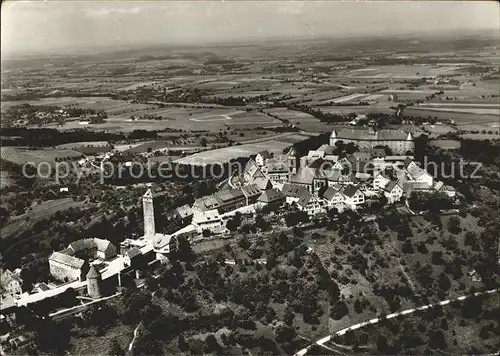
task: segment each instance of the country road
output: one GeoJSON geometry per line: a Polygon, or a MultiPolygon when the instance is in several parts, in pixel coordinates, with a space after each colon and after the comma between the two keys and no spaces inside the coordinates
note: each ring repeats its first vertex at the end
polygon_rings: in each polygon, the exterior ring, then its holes
{"type": "Polygon", "coordinates": [[[134,330],[133,334],[133,338],[129,345],[128,350],[130,352],[132,351],[134,343],[137,337],[139,328],[140,328],[141,324],[141,321],[134,330]]]}
{"type": "Polygon", "coordinates": [[[496,293],[500,291],[500,289],[493,289],[482,292],[478,292],[468,295],[459,296],[459,297],[425,305],[415,308],[408,309],[398,312],[386,315],[385,318],[375,318],[356,324],[349,326],[322,338],[318,340],[312,344],[298,351],[294,356],[302,356],[306,354],[310,347],[316,345],[323,346],[327,342],[331,340],[333,336],[341,336],[345,334],[349,331],[355,330],[366,326],[376,324],[383,320],[387,319],[391,319],[400,316],[411,314],[416,311],[425,310],[432,307],[439,306],[443,306],[448,304],[454,301],[462,301],[472,297],[475,297],[483,295],[496,293]]]}

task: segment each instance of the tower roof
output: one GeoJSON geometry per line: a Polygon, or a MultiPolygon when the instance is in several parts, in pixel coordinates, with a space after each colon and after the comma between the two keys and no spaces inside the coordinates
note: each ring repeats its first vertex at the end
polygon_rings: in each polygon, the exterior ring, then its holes
{"type": "Polygon", "coordinates": [[[97,278],[101,277],[101,275],[98,271],[94,265],[91,265],[89,271],[86,276],[87,279],[92,278],[97,278]]]}
{"type": "Polygon", "coordinates": [[[143,198],[153,198],[153,194],[151,188],[148,188],[148,190],[146,192],[143,196],[143,198]]]}

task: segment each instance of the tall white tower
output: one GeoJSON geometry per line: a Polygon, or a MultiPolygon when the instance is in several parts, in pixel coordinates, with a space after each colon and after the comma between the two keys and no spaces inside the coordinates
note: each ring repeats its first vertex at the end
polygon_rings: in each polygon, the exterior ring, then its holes
{"type": "Polygon", "coordinates": [[[154,215],[153,194],[150,188],[143,196],[143,208],[144,230],[144,237],[152,239],[155,235],[156,231],[155,230],[155,219],[154,215]]]}
{"type": "Polygon", "coordinates": [[[333,130],[330,136],[330,146],[335,146],[335,144],[337,141],[337,134],[335,130],[333,130]]]}

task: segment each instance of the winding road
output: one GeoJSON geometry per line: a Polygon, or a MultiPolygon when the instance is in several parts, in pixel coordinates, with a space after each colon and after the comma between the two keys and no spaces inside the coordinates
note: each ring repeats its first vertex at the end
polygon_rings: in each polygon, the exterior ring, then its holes
{"type": "Polygon", "coordinates": [[[472,297],[478,297],[478,296],[496,293],[500,291],[500,289],[492,289],[482,292],[477,292],[469,295],[465,295],[454,298],[441,301],[422,306],[415,308],[408,309],[398,312],[386,315],[385,317],[379,318],[375,318],[356,324],[350,326],[320,339],[305,348],[298,351],[294,356],[304,356],[310,348],[314,345],[322,346],[329,341],[335,336],[341,336],[345,334],[349,331],[355,330],[366,326],[376,324],[383,320],[387,319],[391,319],[396,317],[414,313],[414,312],[428,309],[437,306],[443,306],[455,301],[462,301],[472,297]]]}

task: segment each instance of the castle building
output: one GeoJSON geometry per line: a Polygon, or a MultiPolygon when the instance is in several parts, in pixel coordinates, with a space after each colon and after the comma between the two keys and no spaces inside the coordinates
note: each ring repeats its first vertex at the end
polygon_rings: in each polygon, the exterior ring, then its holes
{"type": "Polygon", "coordinates": [[[89,268],[88,261],[66,254],[59,252],[53,252],[49,259],[49,267],[51,275],[56,279],[60,281],[76,281],[74,280],[82,281],[85,279],[85,275],[89,268]]]}
{"type": "Polygon", "coordinates": [[[377,131],[370,128],[366,129],[342,129],[338,131],[334,130],[330,136],[330,145],[333,146],[340,141],[347,143],[351,142],[355,144],[362,150],[371,150],[378,146],[387,146],[395,153],[400,154],[404,154],[408,151],[413,152],[415,147],[413,135],[409,132],[402,130],[396,130],[386,129],[377,131]]]}
{"type": "Polygon", "coordinates": [[[101,283],[102,279],[101,275],[98,271],[94,265],[92,265],[89,270],[89,271],[86,276],[87,282],[87,292],[90,297],[96,299],[101,297],[101,283]]]}
{"type": "Polygon", "coordinates": [[[89,260],[93,260],[97,259],[104,260],[110,260],[117,255],[117,249],[110,241],[96,238],[84,239],[75,241],[69,244],[67,248],[53,253],[49,258],[49,267],[51,275],[57,280],[64,281],[84,280],[89,267],[89,260]]]}

